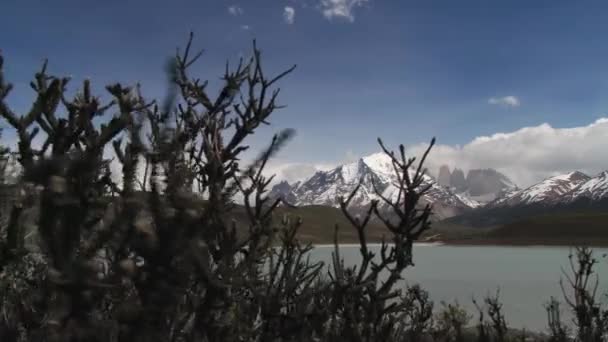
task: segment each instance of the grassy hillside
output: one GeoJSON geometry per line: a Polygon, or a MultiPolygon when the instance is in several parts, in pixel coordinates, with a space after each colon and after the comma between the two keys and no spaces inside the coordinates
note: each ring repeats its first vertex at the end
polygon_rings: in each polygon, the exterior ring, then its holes
{"type": "MultiPolygon", "coordinates": [[[[274,215],[276,224],[280,224],[280,221],[285,214],[294,219],[298,217],[302,218],[303,222],[298,234],[298,237],[301,241],[319,244],[326,244],[333,243],[335,225],[339,225],[339,241],[342,243],[354,243],[358,242],[357,233],[350,223],[342,213],[340,209],[326,206],[304,206],[296,208],[289,208],[281,207],[276,209],[274,215]]],[[[377,242],[381,241],[383,235],[388,233],[385,227],[377,223],[370,223],[367,230],[369,242],[377,242]]],[[[244,229],[247,221],[244,208],[237,207],[233,214],[239,226],[244,229]]]]}
{"type": "MultiPolygon", "coordinates": [[[[599,211],[587,209],[545,213],[541,213],[535,216],[530,213],[520,216],[515,215],[505,224],[493,226],[475,227],[448,220],[433,223],[430,230],[424,234],[425,238],[439,233],[439,239],[448,243],[459,244],[511,244],[570,245],[583,244],[608,246],[608,211],[599,211]]],[[[279,208],[274,212],[277,225],[285,214],[295,218],[299,216],[304,220],[298,236],[301,241],[324,244],[333,243],[334,228],[336,224],[340,227],[339,232],[339,242],[344,243],[354,243],[358,242],[356,231],[344,216],[340,209],[324,206],[305,206],[297,208],[279,208]]],[[[387,229],[381,224],[377,222],[371,222],[367,231],[370,242],[380,242],[383,235],[388,234],[387,229]]],[[[232,214],[241,228],[245,229],[246,219],[244,208],[238,207],[232,214]]]]}
{"type": "Polygon", "coordinates": [[[608,199],[600,201],[592,202],[586,199],[581,199],[573,203],[551,206],[540,204],[524,205],[508,207],[486,208],[481,208],[462,215],[449,218],[445,220],[441,224],[450,224],[476,228],[490,228],[508,225],[529,219],[534,217],[559,215],[565,212],[598,213],[608,212],[608,199]]]}
{"type": "Polygon", "coordinates": [[[555,242],[565,242],[569,244],[593,244],[608,245],[608,212],[566,212],[539,216],[526,219],[508,224],[492,231],[488,235],[489,238],[493,238],[509,240],[525,240],[555,242]]]}
{"type": "MultiPolygon", "coordinates": [[[[295,217],[300,216],[304,220],[298,236],[303,241],[325,244],[333,242],[335,224],[339,225],[339,241],[342,243],[358,243],[357,231],[353,228],[340,209],[326,206],[303,206],[296,208],[278,208],[275,213],[277,221],[285,214],[295,217]]],[[[475,229],[460,225],[436,222],[431,225],[431,229],[423,234],[423,239],[434,235],[439,234],[441,239],[458,239],[479,236],[480,231],[484,230],[475,229]]],[[[371,220],[366,231],[369,242],[380,242],[383,235],[390,235],[385,226],[377,220],[371,220]]]]}
{"type": "Polygon", "coordinates": [[[578,211],[568,211],[568,212],[545,214],[526,218],[509,223],[493,229],[479,230],[477,234],[473,234],[460,238],[452,239],[451,243],[480,244],[539,245],[575,245],[608,246],[608,212],[578,211]]]}

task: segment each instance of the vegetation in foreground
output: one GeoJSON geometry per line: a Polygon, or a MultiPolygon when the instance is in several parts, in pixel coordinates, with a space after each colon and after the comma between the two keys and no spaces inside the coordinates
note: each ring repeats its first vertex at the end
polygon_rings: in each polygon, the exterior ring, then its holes
{"type": "Polygon", "coordinates": [[[0,341],[463,341],[507,341],[532,339],[555,341],[605,341],[608,312],[596,301],[593,267],[596,262],[588,248],[578,248],[563,284],[566,303],[575,316],[576,329],[569,331],[561,320],[556,299],[547,304],[548,333],[544,335],[510,331],[497,295],[478,303],[479,312],[476,320],[456,304],[443,303],[437,312],[425,291],[418,287],[398,288],[404,270],[412,265],[412,246],[430,226],[431,206],[419,207],[418,200],[428,189],[421,187],[424,161],[434,142],[420,159],[406,158],[402,145],[395,154],[378,142],[391,159],[399,181],[397,198],[381,198],[393,211],[391,219],[378,212],[378,202],[372,202],[363,216],[351,215],[348,204],[359,189],[340,201],[342,212],[350,227],[335,226],[333,264],[311,263],[307,257],[312,247],[295,238],[303,221],[291,215],[277,216],[280,199],[270,200],[265,194],[270,180],[261,173],[268,160],[294,134],[292,130],[281,131],[251,165],[241,166],[240,157],[247,148],[243,142],[280,107],[276,102],[279,93],[273,86],[295,68],[271,77],[264,73],[255,43],[252,58],[226,70],[222,90],[211,98],[204,82],[189,76],[187,70],[201,55],[190,50],[192,41],[169,62],[171,81],[167,98],[160,103],[146,100],[139,86],[131,87],[115,84],[105,87],[113,100],[106,104],[92,94],[89,80],[72,99],[65,92],[69,79],[49,75],[46,63],[31,84],[37,95],[29,112],[18,116],[5,101],[12,88],[3,76],[0,57],[0,114],[18,134],[18,161],[23,171],[0,241],[0,341]],[[338,233],[346,229],[356,233],[361,259],[358,267],[345,267],[340,256],[338,233]],[[371,217],[382,222],[388,234],[378,256],[367,250],[371,217]],[[111,148],[122,165],[122,186],[111,180],[109,161],[103,158],[106,147],[111,148]],[[245,225],[231,218],[236,194],[244,196],[245,225]],[[98,126],[93,122],[110,111],[115,113],[112,119],[98,126]],[[32,229],[38,230],[39,242],[28,243],[32,229]],[[145,171],[142,181],[136,173],[141,163],[145,171]],[[33,143],[38,134],[44,135],[41,145],[33,143]],[[32,221],[31,209],[39,210],[32,221]]]}

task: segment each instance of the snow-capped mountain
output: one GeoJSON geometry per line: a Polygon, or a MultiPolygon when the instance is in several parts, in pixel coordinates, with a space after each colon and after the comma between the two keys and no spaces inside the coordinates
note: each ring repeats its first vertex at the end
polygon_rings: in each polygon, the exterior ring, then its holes
{"type": "MultiPolygon", "coordinates": [[[[467,225],[478,221],[492,226],[523,215],[533,215],[539,212],[552,212],[582,205],[603,206],[604,202],[608,203],[608,170],[592,177],[578,171],[551,177],[524,189],[520,189],[504,175],[492,169],[469,170],[466,179],[462,170],[456,169],[450,173],[447,167],[439,172],[443,185],[430,176],[424,176],[423,186],[431,186],[421,200],[421,204],[432,204],[435,220],[449,219],[458,221],[457,215],[462,217],[460,224],[467,225]]],[[[339,207],[339,197],[347,198],[362,179],[359,190],[352,200],[350,206],[350,210],[366,209],[372,200],[379,200],[380,209],[389,210],[388,205],[384,204],[376,190],[384,197],[395,200],[398,195],[398,189],[395,185],[397,179],[390,157],[383,153],[376,153],[347,164],[341,165],[329,171],[319,171],[310,177],[290,184],[286,182],[276,184],[270,192],[270,196],[281,197],[289,203],[297,206],[316,205],[339,207]]],[[[414,170],[409,170],[413,177],[414,170]]]]}
{"type": "Polygon", "coordinates": [[[513,192],[489,204],[489,206],[495,207],[504,206],[512,206],[536,204],[543,204],[550,205],[558,203],[564,200],[564,196],[572,191],[580,185],[592,179],[583,173],[576,171],[570,173],[551,177],[544,180],[525,189],[513,192]]]}
{"type": "MultiPolygon", "coordinates": [[[[347,197],[362,179],[361,187],[350,203],[353,208],[365,208],[373,199],[380,199],[374,188],[374,183],[379,192],[386,198],[395,199],[398,195],[398,188],[394,185],[396,177],[390,157],[383,153],[375,153],[351,163],[339,166],[329,171],[319,171],[307,179],[291,184],[284,182],[275,185],[271,191],[271,196],[281,196],[293,205],[323,205],[339,207],[339,196],[347,197]]],[[[424,177],[423,186],[431,185],[429,190],[422,199],[422,203],[431,203],[434,207],[434,213],[437,218],[443,218],[453,216],[475,207],[477,203],[466,198],[455,194],[449,189],[436,184],[433,178],[428,175],[424,177]]],[[[410,170],[412,177],[415,170],[410,170]]]]}
{"type": "Polygon", "coordinates": [[[581,183],[573,189],[565,196],[564,200],[567,202],[573,202],[580,199],[588,199],[592,201],[597,201],[608,198],[608,171],[605,171],[592,178],[588,178],[586,181],[581,183]]]}
{"type": "Polygon", "coordinates": [[[476,208],[480,207],[484,205],[484,203],[476,200],[467,194],[465,193],[458,193],[460,194],[455,194],[459,199],[461,201],[471,208],[476,208]]]}

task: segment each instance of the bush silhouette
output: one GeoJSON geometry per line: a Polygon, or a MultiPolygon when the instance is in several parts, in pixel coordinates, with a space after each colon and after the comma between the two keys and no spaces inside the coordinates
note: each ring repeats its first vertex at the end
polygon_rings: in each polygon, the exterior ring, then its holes
{"type": "MultiPolygon", "coordinates": [[[[293,130],[280,131],[252,164],[244,166],[239,162],[247,139],[279,108],[277,83],[296,68],[269,77],[262,68],[261,55],[254,42],[252,57],[232,68],[227,65],[218,96],[211,96],[204,81],[190,76],[187,70],[202,55],[192,51],[192,34],[184,50],[179,50],[166,67],[171,79],[164,101],[146,100],[141,87],[116,84],[105,87],[112,99],[108,104],[92,94],[89,80],[71,100],[65,92],[70,79],[50,75],[46,61],[31,84],[37,95],[29,111],[18,116],[5,101],[12,88],[2,73],[4,60],[0,56],[0,114],[18,134],[17,156],[23,172],[0,238],[0,341],[462,341],[472,339],[482,341],[526,340],[507,328],[498,297],[487,297],[476,329],[468,326],[470,316],[456,304],[445,304],[437,314],[427,293],[418,286],[400,290],[398,283],[404,270],[412,265],[412,245],[430,226],[431,207],[417,202],[429,187],[422,187],[425,160],[434,143],[434,139],[420,160],[405,157],[403,144],[395,154],[377,140],[385,153],[390,156],[398,179],[396,198],[387,198],[377,189],[378,198],[392,210],[391,216],[378,210],[379,201],[373,201],[362,216],[349,213],[349,205],[359,187],[339,203],[352,227],[336,227],[332,265],[310,262],[311,245],[301,243],[296,236],[302,220],[292,216],[277,217],[275,210],[283,201],[266,196],[271,179],[262,173],[267,162],[294,134],[293,130]],[[355,229],[359,240],[361,261],[357,266],[346,267],[340,255],[338,229],[355,229]],[[366,229],[372,217],[379,219],[389,232],[377,256],[368,248],[366,229]],[[122,167],[120,183],[111,178],[110,161],[103,157],[107,147],[112,149],[122,167]],[[233,220],[236,194],[242,195],[246,223],[233,220]],[[98,126],[93,121],[110,113],[114,116],[98,126]],[[42,133],[40,148],[32,142],[42,133]],[[31,233],[38,237],[28,243],[31,233]],[[484,322],[485,312],[492,322],[484,322]]],[[[573,264],[575,299],[569,304],[577,311],[578,337],[581,341],[603,341],[606,315],[589,295],[586,278],[593,266],[588,249],[579,249],[579,267],[573,264]]],[[[568,340],[554,305],[548,305],[551,334],[544,337],[562,341],[568,340]]]]}

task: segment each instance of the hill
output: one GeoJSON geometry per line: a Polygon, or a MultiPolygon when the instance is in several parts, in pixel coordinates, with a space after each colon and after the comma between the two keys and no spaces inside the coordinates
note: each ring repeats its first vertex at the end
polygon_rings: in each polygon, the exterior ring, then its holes
{"type": "Polygon", "coordinates": [[[512,222],[496,228],[481,230],[476,234],[471,234],[460,238],[448,239],[447,243],[456,244],[485,244],[508,245],[571,245],[608,246],[608,212],[586,211],[572,211],[568,212],[554,213],[534,216],[512,222]]]}
{"type": "MultiPolygon", "coordinates": [[[[319,244],[324,244],[333,243],[334,235],[334,226],[339,225],[338,236],[340,243],[358,243],[357,232],[340,210],[336,208],[324,206],[304,206],[297,208],[277,208],[275,217],[279,218],[285,214],[295,217],[300,216],[303,220],[302,225],[299,231],[298,238],[303,241],[319,244]]],[[[380,242],[383,235],[388,234],[388,230],[378,222],[370,222],[367,231],[368,240],[371,242],[380,242]]]]}

